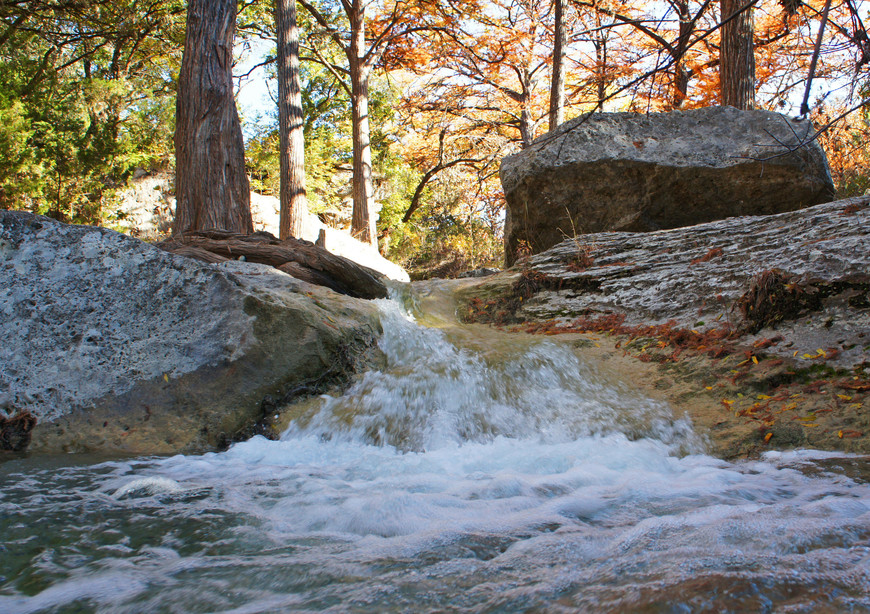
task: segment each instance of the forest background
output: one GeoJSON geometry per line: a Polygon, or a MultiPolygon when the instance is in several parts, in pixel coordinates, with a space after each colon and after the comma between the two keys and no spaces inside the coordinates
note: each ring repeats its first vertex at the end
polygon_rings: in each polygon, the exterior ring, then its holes
{"type": "MultiPolygon", "coordinates": [[[[564,119],[595,111],[649,112],[720,104],[720,26],[726,1],[529,0],[417,1],[312,0],[298,3],[302,100],[308,209],[337,226],[348,225],[353,152],[348,58],[341,46],[351,39],[347,7],[365,7],[366,48],[373,49],[369,91],[374,198],[381,206],[376,231],[380,252],[420,276],[445,275],[502,262],[504,202],[498,178],[499,161],[549,130],[557,6],[564,9],[564,119]]],[[[173,170],[176,97],[185,38],[186,2],[179,0],[0,0],[0,208],[29,210],[65,221],[122,228],[124,220],[116,195],[138,174],[173,170]]],[[[827,151],[839,197],[863,194],[870,186],[870,118],[868,114],[870,46],[861,16],[867,17],[867,4],[857,1],[737,0],[752,18],[755,107],[798,115],[822,22],[826,23],[811,93],[811,118],[826,129],[819,138],[827,151]]],[[[237,87],[265,69],[267,92],[276,101],[273,0],[253,0],[238,3],[235,76],[237,87]]],[[[253,191],[278,196],[280,181],[277,101],[274,110],[242,117],[248,174],[253,191]]]]}

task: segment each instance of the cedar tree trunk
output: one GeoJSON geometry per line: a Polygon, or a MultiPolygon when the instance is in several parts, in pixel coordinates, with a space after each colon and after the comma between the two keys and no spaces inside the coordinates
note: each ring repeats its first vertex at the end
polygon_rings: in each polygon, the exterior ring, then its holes
{"type": "Polygon", "coordinates": [[[564,19],[564,6],[565,0],[554,0],[555,8],[555,32],[552,65],[552,73],[549,114],[549,130],[552,131],[564,121],[565,90],[564,85],[564,67],[565,53],[564,46],[567,34],[564,19]]]}
{"type": "Polygon", "coordinates": [[[347,52],[349,63],[351,86],[353,156],[353,201],[352,234],[361,241],[377,246],[377,238],[373,213],[373,188],[368,105],[369,99],[369,78],[370,68],[365,61],[366,46],[365,35],[365,6],[362,0],[345,3],[351,30],[351,39],[347,52]]]}
{"type": "Polygon", "coordinates": [[[753,109],[755,105],[755,68],[753,36],[754,32],[754,20],[751,6],[747,7],[749,0],[721,0],[721,17],[724,23],[721,30],[720,65],[720,91],[722,104],[733,106],[739,109],[753,109]],[[726,22],[733,14],[740,12],[737,16],[726,22]]]}
{"type": "Polygon", "coordinates": [[[307,203],[305,182],[303,118],[299,69],[299,42],[296,18],[296,0],[275,0],[275,20],[277,32],[277,60],[280,156],[280,239],[291,237],[302,238],[304,216],[307,211],[307,203]]]}
{"type": "Polygon", "coordinates": [[[245,234],[253,231],[250,207],[250,191],[246,173],[242,133],[233,95],[232,74],[232,57],[237,8],[236,0],[190,0],[187,11],[187,31],[176,106],[176,215],[173,232],[177,234],[192,230],[219,229],[245,234]]]}

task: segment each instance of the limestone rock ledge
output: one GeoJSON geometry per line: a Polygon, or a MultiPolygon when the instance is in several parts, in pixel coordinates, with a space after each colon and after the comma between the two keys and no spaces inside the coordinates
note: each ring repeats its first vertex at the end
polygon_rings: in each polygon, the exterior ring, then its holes
{"type": "Polygon", "coordinates": [[[765,351],[786,358],[817,355],[820,349],[826,353],[826,363],[843,369],[870,363],[870,197],[858,197],[776,215],[739,217],[683,228],[646,233],[606,232],[571,238],[529,259],[527,264],[464,289],[461,294],[468,310],[476,311],[477,321],[542,322],[553,320],[566,324],[577,317],[594,318],[611,315],[623,316],[627,325],[652,325],[674,321],[676,327],[702,332],[726,326],[742,334],[742,341],[750,345],[766,337],[777,336],[783,339],[765,351]],[[521,298],[517,296],[518,269],[535,273],[521,298]],[[758,282],[765,278],[771,285],[766,304],[757,295],[758,282]],[[755,301],[748,320],[741,307],[750,298],[755,301]],[[753,319],[754,314],[766,310],[766,317],[753,319]]]}
{"type": "MultiPolygon", "coordinates": [[[[85,451],[130,454],[163,454],[211,450],[252,432],[266,420],[276,400],[346,380],[353,372],[379,359],[375,343],[381,331],[377,305],[303,283],[269,266],[233,261],[210,265],[164,251],[107,229],[67,225],[28,213],[0,211],[0,418],[11,424],[16,415],[36,418],[27,451],[50,452],[85,451]]],[[[20,433],[8,438],[23,448],[20,433]]]]}

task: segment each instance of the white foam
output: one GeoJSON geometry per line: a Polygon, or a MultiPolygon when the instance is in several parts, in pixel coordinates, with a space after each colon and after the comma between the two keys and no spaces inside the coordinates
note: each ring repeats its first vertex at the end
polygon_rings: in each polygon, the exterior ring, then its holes
{"type": "Polygon", "coordinates": [[[115,499],[121,499],[127,497],[132,497],[151,496],[159,494],[168,494],[180,492],[182,488],[176,481],[162,477],[149,476],[137,478],[125,484],[116,490],[112,495],[115,499]]]}

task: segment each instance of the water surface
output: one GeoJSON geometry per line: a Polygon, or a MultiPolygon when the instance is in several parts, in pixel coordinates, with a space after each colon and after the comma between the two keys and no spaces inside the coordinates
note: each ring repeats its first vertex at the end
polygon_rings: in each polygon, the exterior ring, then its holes
{"type": "Polygon", "coordinates": [[[423,328],[408,320],[394,303],[384,302],[386,369],[365,374],[341,397],[326,396],[292,409],[296,418],[278,442],[256,437],[223,453],[101,462],[73,457],[16,460],[0,464],[0,612],[509,612],[870,611],[870,464],[867,459],[809,451],[767,454],[762,460],[729,463],[704,455],[705,443],[687,420],[588,363],[571,348],[548,339],[518,337],[481,340],[472,332],[423,328]]]}

